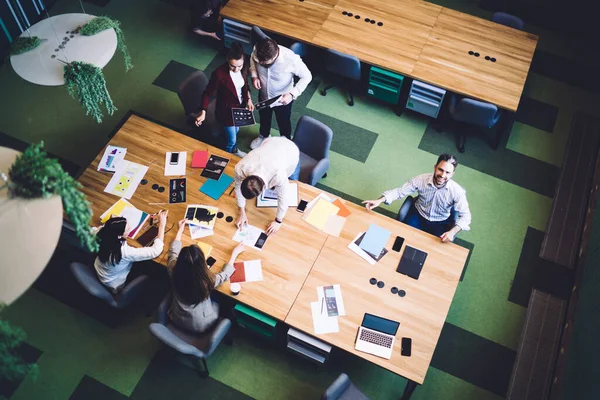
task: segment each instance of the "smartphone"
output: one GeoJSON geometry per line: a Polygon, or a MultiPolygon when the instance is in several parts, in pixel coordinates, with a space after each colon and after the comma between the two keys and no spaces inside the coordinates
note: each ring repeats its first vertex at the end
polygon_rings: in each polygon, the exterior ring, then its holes
{"type": "Polygon", "coordinates": [[[336,301],[335,292],[333,285],[323,286],[325,304],[327,309],[328,316],[337,316],[339,315],[336,301]]]}
{"type": "Polygon", "coordinates": [[[209,268],[213,266],[211,265],[214,265],[216,261],[216,259],[213,259],[215,258],[209,256],[206,260],[206,262],[209,267],[209,268]]]}
{"type": "Polygon", "coordinates": [[[404,242],[404,238],[397,236],[394,243],[393,248],[392,246],[393,251],[399,252],[404,242]]]}
{"type": "Polygon", "coordinates": [[[147,230],[140,236],[138,237],[137,242],[141,244],[143,246],[147,246],[151,244],[158,235],[158,228],[156,225],[152,226],[147,230]]]}
{"type": "Polygon", "coordinates": [[[410,338],[403,337],[401,343],[401,355],[404,356],[410,357],[411,355],[412,339],[410,338]]]}
{"type": "Polygon", "coordinates": [[[307,201],[305,200],[301,200],[297,207],[297,211],[303,213],[307,205],[307,201]]]}
{"type": "Polygon", "coordinates": [[[261,233],[255,245],[256,248],[262,249],[268,237],[268,236],[265,232],[261,233]]]}
{"type": "Polygon", "coordinates": [[[172,152],[171,155],[170,160],[170,164],[172,165],[176,165],[178,164],[179,156],[179,152],[172,152]]]}

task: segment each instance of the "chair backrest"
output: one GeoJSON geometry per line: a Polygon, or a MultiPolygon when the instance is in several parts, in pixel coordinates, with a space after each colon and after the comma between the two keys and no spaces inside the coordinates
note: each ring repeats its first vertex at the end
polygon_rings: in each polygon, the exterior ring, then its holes
{"type": "Polygon", "coordinates": [[[325,53],[325,67],[327,71],[353,80],[360,80],[361,76],[361,62],[357,57],[350,55],[331,49],[327,49],[325,53]]]}
{"type": "Polygon", "coordinates": [[[297,124],[293,140],[296,144],[301,152],[309,156],[318,161],[324,158],[328,158],[329,150],[332,142],[333,132],[330,128],[321,122],[309,116],[302,116],[297,124]]]}
{"type": "Polygon", "coordinates": [[[177,93],[184,108],[186,115],[196,112],[200,106],[201,95],[205,90],[208,83],[208,80],[203,71],[195,71],[186,78],[180,85],[177,93]]]}
{"type": "Polygon", "coordinates": [[[342,399],[351,400],[369,400],[351,381],[347,374],[342,373],[338,377],[327,389],[322,395],[321,400],[344,400],[342,399]]]}
{"type": "Polygon", "coordinates": [[[461,98],[450,112],[453,119],[475,125],[488,128],[492,127],[499,119],[500,112],[497,106],[492,104],[468,98],[461,98]]]}
{"type": "Polygon", "coordinates": [[[302,58],[306,57],[308,53],[308,46],[305,44],[301,42],[295,42],[288,48],[291,50],[302,58]]]}
{"type": "Polygon", "coordinates": [[[515,29],[522,30],[524,29],[524,21],[516,16],[502,12],[495,12],[492,16],[492,21],[503,25],[511,27],[515,29]]]}
{"type": "Polygon", "coordinates": [[[112,294],[99,280],[94,270],[87,265],[77,262],[71,262],[70,268],[75,278],[88,293],[101,300],[113,307],[117,308],[118,304],[115,298],[112,294]]]}
{"type": "Polygon", "coordinates": [[[254,26],[252,28],[252,35],[253,43],[256,43],[261,40],[271,38],[263,32],[260,27],[254,26]]]}

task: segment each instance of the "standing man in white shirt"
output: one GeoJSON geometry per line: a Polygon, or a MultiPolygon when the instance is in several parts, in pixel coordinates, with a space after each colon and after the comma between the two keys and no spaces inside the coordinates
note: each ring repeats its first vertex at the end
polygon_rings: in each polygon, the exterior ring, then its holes
{"type": "Polygon", "coordinates": [[[266,232],[268,235],[278,232],[288,208],[283,197],[285,188],[288,184],[288,179],[297,180],[300,172],[299,159],[299,150],[295,143],[283,137],[272,137],[264,140],[260,147],[248,153],[235,167],[235,187],[236,199],[239,210],[239,215],[235,225],[241,227],[249,222],[245,210],[246,200],[255,198],[266,189],[275,189],[277,194],[278,206],[275,220],[269,224],[266,232]]]}
{"type": "Polygon", "coordinates": [[[457,159],[452,155],[445,153],[439,156],[434,168],[434,173],[424,174],[414,177],[401,187],[383,192],[382,196],[376,200],[367,200],[362,202],[369,211],[380,205],[384,200],[387,205],[396,200],[401,199],[416,191],[418,196],[403,222],[418,229],[439,237],[444,242],[453,241],[456,234],[462,230],[468,230],[471,222],[471,216],[465,190],[457,183],[451,179],[458,165],[457,159]],[[456,221],[451,214],[453,209],[456,214],[456,221]]]}
{"type": "Polygon", "coordinates": [[[251,149],[257,149],[265,139],[270,136],[272,113],[275,113],[281,136],[291,139],[292,128],[290,119],[292,103],[306,88],[312,79],[312,74],[300,57],[287,48],[279,45],[272,39],[268,38],[258,42],[250,58],[250,71],[253,87],[259,91],[259,102],[281,95],[279,100],[270,106],[259,110],[260,120],[260,128],[259,135],[250,145],[251,149]],[[299,77],[298,81],[294,86],[294,77],[299,77]]]}

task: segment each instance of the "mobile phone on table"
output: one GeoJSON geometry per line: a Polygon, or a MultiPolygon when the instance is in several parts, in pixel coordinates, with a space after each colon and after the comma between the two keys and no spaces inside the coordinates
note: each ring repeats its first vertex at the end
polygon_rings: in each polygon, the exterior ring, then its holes
{"type": "Polygon", "coordinates": [[[401,342],[401,355],[404,356],[410,357],[411,355],[412,340],[413,339],[404,337],[401,342]]]}
{"type": "Polygon", "coordinates": [[[172,152],[170,158],[170,164],[172,165],[176,165],[178,164],[179,156],[179,152],[172,152]]]}
{"type": "Polygon", "coordinates": [[[138,237],[137,242],[144,246],[144,247],[150,245],[158,235],[158,228],[155,224],[154,226],[152,226],[147,230],[140,236],[138,237]]]}
{"type": "Polygon", "coordinates": [[[297,207],[297,211],[302,213],[304,212],[308,202],[305,200],[301,200],[297,207]]]}
{"type": "Polygon", "coordinates": [[[404,238],[397,236],[394,243],[392,248],[393,250],[394,251],[399,252],[404,242],[404,238]]]}
{"type": "Polygon", "coordinates": [[[268,237],[268,236],[266,233],[262,232],[256,242],[255,247],[262,249],[268,237]]]}

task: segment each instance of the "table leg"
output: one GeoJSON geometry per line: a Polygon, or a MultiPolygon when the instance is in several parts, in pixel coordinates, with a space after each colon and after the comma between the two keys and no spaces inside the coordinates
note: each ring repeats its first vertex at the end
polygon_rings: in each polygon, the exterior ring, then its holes
{"type": "Polygon", "coordinates": [[[407,380],[407,384],[406,384],[404,392],[400,400],[409,400],[412,394],[416,388],[418,384],[411,380],[407,380]]]}

